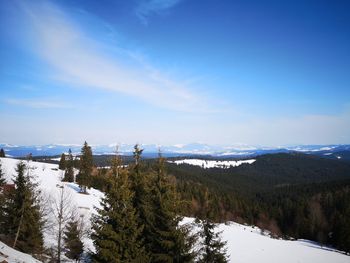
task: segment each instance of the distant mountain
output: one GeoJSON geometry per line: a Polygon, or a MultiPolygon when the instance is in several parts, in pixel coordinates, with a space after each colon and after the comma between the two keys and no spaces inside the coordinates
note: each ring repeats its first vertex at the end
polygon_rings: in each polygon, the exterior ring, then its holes
{"type": "MultiPolygon", "coordinates": [[[[303,152],[303,153],[321,156],[332,159],[339,159],[350,160],[350,145],[301,145],[290,147],[266,147],[245,145],[241,144],[235,145],[211,145],[199,143],[193,143],[189,144],[166,145],[146,144],[142,145],[145,157],[153,157],[157,155],[159,148],[166,157],[184,156],[187,155],[206,155],[223,158],[227,158],[231,157],[235,158],[242,157],[249,157],[272,153],[303,152]]],[[[0,148],[3,148],[8,156],[17,157],[21,157],[30,153],[34,156],[52,156],[59,155],[63,152],[68,152],[69,148],[74,153],[79,154],[81,149],[82,145],[72,144],[59,144],[37,145],[24,146],[20,145],[14,145],[3,143],[0,144],[0,148]]],[[[92,145],[92,150],[95,155],[104,155],[113,154],[115,150],[116,144],[112,144],[108,145],[92,145]]],[[[131,155],[133,150],[134,145],[128,144],[120,144],[118,149],[121,154],[127,155],[131,155]]]]}

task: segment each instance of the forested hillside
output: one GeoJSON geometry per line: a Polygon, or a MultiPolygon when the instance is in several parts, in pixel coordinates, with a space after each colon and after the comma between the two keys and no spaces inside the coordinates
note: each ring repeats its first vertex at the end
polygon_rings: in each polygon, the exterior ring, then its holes
{"type": "Polygon", "coordinates": [[[216,221],[232,220],[251,223],[271,231],[278,236],[312,239],[322,243],[331,244],[343,250],[350,251],[350,235],[349,231],[350,219],[350,163],[341,161],[325,159],[313,156],[298,154],[273,154],[258,157],[253,164],[245,164],[227,169],[214,168],[210,169],[202,169],[201,167],[183,164],[179,165],[168,163],[168,172],[176,177],[178,188],[183,198],[188,201],[188,206],[183,209],[184,214],[194,216],[201,216],[202,207],[205,203],[205,196],[209,196],[214,208],[216,221]]]}

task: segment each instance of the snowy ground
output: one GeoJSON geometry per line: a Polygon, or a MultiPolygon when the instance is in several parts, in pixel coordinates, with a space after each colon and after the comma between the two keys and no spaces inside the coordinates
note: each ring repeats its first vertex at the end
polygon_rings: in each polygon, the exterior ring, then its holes
{"type": "MultiPolygon", "coordinates": [[[[249,263],[253,262],[266,263],[327,263],[350,263],[350,257],[330,248],[322,247],[313,242],[305,240],[290,241],[273,239],[265,235],[261,235],[261,231],[256,227],[245,226],[235,223],[229,225],[221,224],[218,230],[223,231],[222,235],[223,239],[228,241],[227,245],[231,260],[229,262],[242,263],[249,263]]],[[[59,181],[62,176],[62,171],[58,171],[58,164],[51,164],[35,162],[28,162],[31,169],[31,174],[35,175],[40,188],[45,196],[49,198],[57,198],[59,191],[59,186],[63,185],[71,197],[73,205],[80,215],[84,216],[86,222],[89,221],[91,214],[95,212],[94,207],[99,205],[99,200],[103,195],[100,191],[93,189],[88,190],[89,195],[78,194],[79,189],[77,185],[72,183],[63,183],[59,181]]],[[[9,262],[37,262],[32,257],[14,250],[0,242],[0,262],[5,259],[9,262]]],[[[3,170],[9,183],[16,174],[15,169],[18,160],[7,158],[0,158],[3,170]]],[[[87,236],[84,241],[86,251],[93,250],[93,244],[87,236]]],[[[48,232],[45,235],[45,242],[47,246],[54,241],[52,233],[48,232]]],[[[193,222],[192,218],[185,218],[183,222],[193,222]]],[[[255,160],[246,160],[252,162],[255,160]]]]}
{"type": "MultiPolygon", "coordinates": [[[[227,241],[228,254],[230,255],[230,262],[239,263],[249,263],[253,262],[266,263],[345,263],[350,263],[350,257],[334,249],[326,247],[322,247],[318,244],[312,241],[306,240],[293,240],[272,239],[266,232],[265,234],[257,227],[247,226],[232,222],[228,224],[221,224],[218,226],[217,231],[222,231],[221,238],[227,241]]],[[[185,218],[183,223],[191,223],[195,220],[191,218],[185,218]]]]}
{"type": "Polygon", "coordinates": [[[40,263],[40,262],[29,255],[18,251],[11,248],[4,244],[5,243],[0,242],[0,262],[17,263],[40,263]]]}
{"type": "MultiPolygon", "coordinates": [[[[46,204],[53,206],[54,201],[58,199],[62,185],[64,187],[65,195],[69,197],[70,201],[71,210],[76,211],[85,223],[85,229],[87,230],[91,229],[90,224],[90,220],[92,213],[95,213],[95,208],[100,206],[99,202],[103,195],[100,191],[93,189],[88,189],[88,195],[80,194],[78,185],[74,183],[64,183],[60,181],[63,176],[63,171],[58,170],[58,165],[54,164],[35,162],[30,161],[29,164],[31,174],[39,184],[39,188],[42,192],[43,200],[46,204]]],[[[15,170],[18,160],[7,158],[1,158],[2,168],[8,183],[12,183],[12,180],[16,174],[15,170]]],[[[55,234],[52,230],[54,228],[45,229],[44,237],[45,245],[48,246],[54,244],[55,234]]],[[[84,241],[85,251],[94,251],[94,247],[90,238],[86,237],[85,236],[84,241]]],[[[53,220],[50,208],[46,210],[49,214],[49,220],[53,220]]]]}
{"type": "Polygon", "coordinates": [[[193,159],[192,159],[182,159],[184,160],[169,161],[167,162],[178,164],[176,165],[183,164],[187,164],[192,165],[199,166],[206,169],[209,168],[228,168],[238,166],[242,164],[251,164],[255,162],[257,160],[253,159],[249,160],[228,161],[209,160],[193,159]]]}

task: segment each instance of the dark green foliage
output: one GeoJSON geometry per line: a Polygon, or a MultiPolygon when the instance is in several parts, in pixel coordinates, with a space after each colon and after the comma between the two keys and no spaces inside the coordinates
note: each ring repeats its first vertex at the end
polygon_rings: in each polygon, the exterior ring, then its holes
{"type": "Polygon", "coordinates": [[[0,157],[6,157],[5,154],[5,152],[3,148],[1,148],[0,153],[0,157]]]}
{"type": "Polygon", "coordinates": [[[81,232],[80,225],[78,220],[72,220],[67,223],[66,229],[64,232],[64,244],[66,251],[65,255],[69,258],[74,260],[79,261],[80,257],[83,252],[83,243],[81,240],[81,232]]]}
{"type": "Polygon", "coordinates": [[[152,210],[150,198],[150,176],[142,170],[141,155],[143,150],[139,148],[139,146],[135,144],[134,151],[134,156],[135,164],[128,166],[130,167],[130,171],[131,189],[134,194],[133,197],[133,206],[138,213],[138,225],[143,229],[142,234],[146,247],[147,251],[151,251],[150,247],[152,242],[152,232],[154,219],[154,215],[152,210]]]}
{"type": "Polygon", "coordinates": [[[208,195],[212,209],[212,218],[214,222],[222,222],[228,220],[232,220],[254,224],[262,228],[267,229],[277,236],[300,238],[314,240],[325,244],[329,244],[346,251],[350,251],[350,242],[348,238],[350,201],[348,191],[350,184],[350,164],[346,162],[331,160],[300,154],[273,154],[257,157],[257,161],[251,165],[242,165],[238,167],[227,169],[208,169],[187,165],[177,165],[169,164],[168,169],[177,179],[177,187],[183,200],[187,200],[190,206],[182,206],[182,214],[190,216],[200,216],[205,206],[205,188],[209,189],[208,195]]]}
{"type": "Polygon", "coordinates": [[[64,170],[66,169],[66,157],[64,153],[62,153],[59,163],[59,169],[64,170]]]}
{"type": "Polygon", "coordinates": [[[74,171],[73,167],[74,165],[72,153],[70,148],[69,150],[68,157],[65,162],[65,172],[63,180],[64,181],[70,182],[74,182],[74,171]]]}
{"type": "Polygon", "coordinates": [[[200,250],[200,254],[198,262],[203,263],[224,263],[228,262],[228,258],[226,252],[226,242],[222,241],[220,237],[221,232],[215,234],[214,230],[216,226],[210,219],[206,218],[201,220],[200,221],[201,230],[200,235],[203,239],[202,246],[200,250]]]}
{"type": "Polygon", "coordinates": [[[85,141],[83,146],[81,150],[80,163],[80,168],[79,173],[77,176],[76,180],[80,187],[82,192],[85,193],[87,188],[90,184],[91,180],[91,176],[93,165],[92,151],[90,145],[89,147],[86,141],[85,141]]]}
{"type": "Polygon", "coordinates": [[[7,200],[5,220],[7,228],[6,235],[11,240],[16,241],[14,245],[16,248],[23,252],[33,254],[40,254],[43,250],[43,236],[42,232],[43,222],[43,218],[40,210],[38,192],[28,172],[25,175],[26,169],[26,165],[21,161],[17,166],[17,176],[14,180],[15,188],[9,195],[7,200]]]}
{"type": "MultiPolygon", "coordinates": [[[[204,219],[209,217],[203,213],[209,199],[211,206],[210,222],[223,222],[229,220],[254,224],[264,229],[268,229],[277,236],[311,239],[325,244],[329,244],[346,251],[350,251],[349,229],[350,207],[350,164],[346,162],[324,159],[312,156],[300,154],[273,154],[257,157],[257,161],[251,165],[242,165],[238,167],[227,169],[204,169],[195,166],[167,164],[167,169],[171,177],[166,176],[167,181],[175,176],[177,189],[182,202],[180,215],[195,216],[204,219]]],[[[143,235],[147,251],[156,251],[154,244],[163,243],[157,239],[157,229],[167,229],[162,219],[167,217],[168,213],[154,213],[162,207],[171,207],[162,202],[164,196],[157,186],[158,164],[153,160],[140,161],[142,150],[137,146],[134,153],[134,164],[129,165],[132,189],[135,193],[133,203],[139,214],[139,226],[143,225],[143,235]]],[[[106,189],[108,185],[106,181],[108,174],[103,169],[99,169],[98,176],[94,177],[95,184],[99,185],[100,189],[106,189]]],[[[156,249],[164,251],[161,244],[156,249]]],[[[167,255],[164,260],[168,260],[168,252],[163,252],[167,255]]]]}
{"type": "Polygon", "coordinates": [[[128,171],[120,168],[121,160],[117,157],[113,160],[112,170],[112,174],[110,178],[109,186],[101,203],[102,208],[98,210],[98,215],[93,218],[93,226],[94,232],[92,236],[96,249],[96,253],[94,256],[94,262],[149,262],[149,256],[145,249],[142,236],[143,230],[143,225],[139,223],[137,211],[133,206],[133,202],[134,194],[131,190],[128,171]]]}
{"type": "Polygon", "coordinates": [[[228,262],[227,250],[226,245],[227,242],[221,240],[221,232],[215,233],[216,224],[213,221],[213,216],[215,212],[214,205],[212,204],[215,199],[210,199],[208,189],[203,190],[203,206],[200,215],[196,220],[201,229],[198,235],[202,238],[201,247],[199,251],[199,258],[198,262],[203,263],[213,263],[211,262],[220,263],[224,263],[228,262]]]}
{"type": "Polygon", "coordinates": [[[128,169],[122,169],[122,163],[120,158],[113,158],[110,173],[105,173],[103,169],[99,169],[96,178],[100,177],[104,182],[103,187],[106,193],[106,197],[102,203],[103,208],[99,212],[99,216],[94,219],[94,227],[95,233],[93,237],[99,252],[95,255],[96,262],[128,262],[130,256],[124,258],[123,253],[130,253],[131,249],[142,248],[141,262],[146,262],[148,257],[150,262],[193,262],[195,254],[191,252],[196,239],[191,235],[189,226],[178,226],[181,218],[178,214],[179,199],[176,190],[175,184],[165,172],[164,159],[160,158],[155,166],[151,165],[144,165],[141,161],[142,150],[136,144],[134,152],[134,164],[130,164],[128,169]],[[124,233],[129,232],[128,238],[124,233]]]}
{"type": "Polygon", "coordinates": [[[149,246],[152,254],[152,262],[193,262],[194,254],[190,252],[191,248],[189,245],[188,234],[179,227],[179,223],[182,218],[178,215],[179,209],[179,198],[176,191],[174,183],[170,183],[170,179],[165,172],[165,159],[160,156],[159,157],[155,171],[152,177],[153,181],[151,191],[151,203],[154,216],[152,226],[149,246]]]}

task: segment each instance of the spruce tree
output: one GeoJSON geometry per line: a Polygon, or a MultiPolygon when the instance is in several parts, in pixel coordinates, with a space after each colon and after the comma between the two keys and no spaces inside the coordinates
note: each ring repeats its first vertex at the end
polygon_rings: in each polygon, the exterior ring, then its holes
{"type": "Polygon", "coordinates": [[[159,153],[159,156],[156,168],[156,173],[153,177],[153,181],[151,195],[151,199],[154,218],[151,241],[152,262],[192,262],[195,255],[191,252],[192,246],[189,232],[179,226],[179,222],[183,219],[178,215],[179,209],[179,198],[174,184],[170,182],[170,178],[165,174],[165,160],[159,153]]]}
{"type": "Polygon", "coordinates": [[[85,141],[83,146],[81,150],[80,163],[80,169],[76,179],[80,187],[82,192],[85,193],[87,192],[87,186],[89,186],[90,182],[91,172],[92,174],[93,162],[92,151],[90,145],[89,147],[86,141],[85,141]]]}
{"type": "Polygon", "coordinates": [[[7,233],[9,238],[13,240],[13,247],[25,253],[36,254],[40,254],[43,249],[43,236],[42,232],[43,224],[43,219],[40,208],[38,192],[36,188],[37,187],[35,183],[33,183],[29,171],[25,175],[26,166],[23,162],[19,162],[16,171],[18,176],[14,179],[15,189],[9,197],[9,204],[7,207],[6,222],[8,230],[7,233]]]}
{"type": "Polygon", "coordinates": [[[72,220],[68,222],[66,228],[64,232],[64,240],[66,252],[65,254],[67,257],[76,261],[79,261],[84,248],[83,243],[81,240],[81,230],[80,225],[78,220],[72,219],[72,220]]]}
{"type": "Polygon", "coordinates": [[[222,241],[220,236],[222,232],[215,233],[216,224],[213,221],[213,207],[209,204],[208,191],[205,191],[204,196],[204,201],[205,199],[203,210],[201,215],[202,219],[197,219],[201,228],[199,235],[203,240],[201,243],[201,247],[199,253],[199,258],[198,262],[203,263],[210,263],[215,262],[220,263],[224,263],[228,262],[228,258],[226,245],[227,241],[222,241]]]}
{"type": "Polygon", "coordinates": [[[64,176],[63,181],[72,182],[74,182],[74,171],[73,166],[74,166],[72,153],[71,150],[69,148],[68,157],[65,164],[65,172],[64,176]]]}
{"type": "Polygon", "coordinates": [[[200,221],[202,229],[199,235],[203,238],[202,247],[200,250],[200,257],[198,262],[203,263],[210,263],[214,262],[219,263],[224,263],[228,262],[228,259],[226,245],[227,242],[221,240],[221,232],[215,234],[216,225],[209,219],[204,219],[200,221]]]}
{"type": "Polygon", "coordinates": [[[64,153],[62,153],[61,156],[59,163],[59,169],[61,170],[65,170],[66,166],[66,157],[64,153]]]}
{"type": "Polygon", "coordinates": [[[104,198],[101,203],[102,208],[98,210],[98,215],[93,218],[93,227],[94,231],[92,235],[96,249],[96,253],[94,257],[95,262],[113,262],[117,263],[122,262],[149,262],[147,254],[144,247],[142,235],[143,231],[143,227],[139,225],[137,212],[133,205],[134,194],[131,190],[128,171],[125,169],[120,169],[120,158],[116,156],[112,165],[112,175],[110,179],[110,186],[106,192],[104,198]]]}
{"type": "Polygon", "coordinates": [[[0,157],[6,157],[5,154],[5,152],[3,148],[1,148],[0,153],[0,157]]]}
{"type": "Polygon", "coordinates": [[[131,188],[134,194],[133,197],[133,205],[138,213],[138,223],[139,227],[143,229],[142,234],[143,240],[147,251],[150,252],[152,251],[152,246],[154,234],[153,235],[154,223],[154,210],[152,210],[151,196],[150,189],[150,175],[144,172],[141,161],[142,150],[137,143],[134,147],[134,152],[133,152],[135,164],[129,166],[130,170],[131,188]]]}

